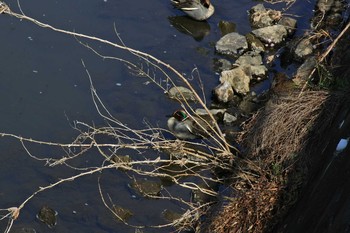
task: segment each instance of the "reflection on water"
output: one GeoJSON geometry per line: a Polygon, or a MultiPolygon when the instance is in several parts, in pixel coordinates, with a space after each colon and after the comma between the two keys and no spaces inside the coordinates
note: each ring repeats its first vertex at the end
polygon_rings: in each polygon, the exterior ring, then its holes
{"type": "MultiPolygon", "coordinates": [[[[0,90],[0,131],[37,139],[70,143],[79,133],[72,128],[72,121],[77,120],[101,126],[105,123],[95,109],[90,92],[89,81],[81,62],[83,60],[92,77],[97,92],[113,115],[133,128],[144,128],[143,119],[148,119],[152,124],[166,127],[166,115],[179,108],[177,103],[168,99],[154,84],[146,85],[146,79],[133,77],[122,63],[102,59],[77,42],[75,38],[42,28],[30,23],[0,14],[0,56],[1,62],[0,77],[1,81],[0,90]]],[[[206,98],[210,99],[212,88],[218,84],[218,78],[212,68],[215,55],[213,44],[220,36],[218,21],[227,20],[237,22],[237,31],[244,34],[250,30],[247,19],[246,12],[255,2],[223,0],[216,2],[216,14],[206,22],[188,21],[188,17],[176,16],[179,12],[174,10],[168,1],[118,0],[75,0],[47,1],[43,0],[21,1],[21,7],[26,14],[56,27],[96,36],[113,41],[118,41],[113,28],[114,23],[119,34],[128,46],[151,54],[174,66],[189,77],[195,65],[201,71],[200,75],[206,89],[206,98]]],[[[48,205],[59,213],[57,223],[53,231],[60,232],[134,232],[134,230],[117,221],[101,202],[96,175],[81,178],[41,194],[30,201],[22,211],[20,217],[15,223],[14,229],[33,228],[40,232],[49,232],[47,226],[39,222],[35,217],[43,205],[48,205]]],[[[58,178],[68,177],[76,174],[76,171],[64,166],[51,167],[45,166],[45,161],[37,161],[29,157],[19,141],[3,138],[0,140],[2,172],[0,198],[2,207],[16,206],[40,187],[56,182],[58,178]]],[[[117,206],[130,210],[133,214],[130,219],[132,225],[155,225],[164,223],[164,209],[182,213],[183,209],[178,205],[165,200],[150,200],[134,194],[130,188],[130,178],[122,171],[104,171],[100,183],[106,193],[111,196],[117,206]]],[[[63,152],[52,147],[37,146],[26,143],[28,151],[37,157],[62,157],[63,152]]],[[[88,41],[87,43],[102,54],[134,59],[125,53],[106,46],[88,41]]],[[[72,165],[79,167],[93,166],[97,163],[102,163],[102,159],[97,157],[95,152],[91,151],[84,160],[72,165]]],[[[185,199],[191,197],[191,191],[174,190],[171,186],[167,188],[185,199]]],[[[16,1],[10,0],[5,2],[15,11],[19,12],[16,1]]],[[[153,229],[145,232],[169,232],[169,229],[153,229]]],[[[2,230],[6,223],[0,222],[2,230]]]]}
{"type": "Polygon", "coordinates": [[[175,27],[179,32],[192,36],[196,41],[201,41],[206,36],[210,33],[210,26],[208,22],[204,21],[196,21],[186,16],[177,16],[173,17],[168,18],[171,25],[175,27]]]}

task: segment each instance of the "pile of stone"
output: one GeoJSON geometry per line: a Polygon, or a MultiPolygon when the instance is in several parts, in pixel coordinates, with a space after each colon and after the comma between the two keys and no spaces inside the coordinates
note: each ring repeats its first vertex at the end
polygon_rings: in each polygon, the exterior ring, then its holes
{"type": "Polygon", "coordinates": [[[268,69],[263,63],[262,55],[267,48],[275,47],[280,45],[284,42],[286,38],[294,33],[296,26],[296,20],[289,17],[284,17],[280,11],[265,8],[262,4],[258,4],[251,9],[249,13],[251,25],[254,30],[244,36],[236,32],[232,32],[225,35],[217,42],[215,47],[217,52],[224,55],[230,55],[236,58],[235,63],[227,70],[222,70],[220,77],[220,85],[216,88],[214,92],[218,100],[225,103],[231,100],[229,97],[233,92],[240,95],[245,95],[250,92],[250,84],[253,82],[257,82],[266,78],[268,69]]]}

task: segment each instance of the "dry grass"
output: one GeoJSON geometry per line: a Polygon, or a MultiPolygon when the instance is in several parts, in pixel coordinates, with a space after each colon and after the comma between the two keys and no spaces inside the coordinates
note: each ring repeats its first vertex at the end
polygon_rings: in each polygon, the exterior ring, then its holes
{"type": "Polygon", "coordinates": [[[322,91],[308,91],[298,98],[298,93],[296,92],[290,95],[279,98],[272,98],[267,104],[265,108],[256,114],[246,126],[244,132],[241,137],[241,141],[244,148],[247,148],[246,154],[248,159],[257,160],[255,159],[263,160],[267,159],[273,161],[278,165],[282,165],[293,159],[296,153],[308,143],[307,135],[314,124],[325,103],[329,96],[328,92],[322,91]]]}
{"type": "Polygon", "coordinates": [[[298,92],[278,98],[273,98],[266,107],[253,116],[251,120],[246,124],[244,132],[241,136],[241,142],[246,150],[240,160],[236,160],[237,164],[233,179],[232,186],[236,191],[236,195],[233,199],[214,220],[211,226],[210,232],[224,233],[231,232],[269,232],[283,215],[287,212],[288,208],[296,202],[301,188],[307,176],[307,157],[310,151],[322,138],[337,112],[340,106],[346,99],[345,95],[332,95],[324,91],[306,91],[300,98],[298,92]]]}

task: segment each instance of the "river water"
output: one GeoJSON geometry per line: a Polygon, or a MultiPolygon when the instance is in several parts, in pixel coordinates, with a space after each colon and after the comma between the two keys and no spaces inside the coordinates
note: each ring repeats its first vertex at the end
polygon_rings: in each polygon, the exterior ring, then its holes
{"type": "MultiPolygon", "coordinates": [[[[166,127],[166,115],[179,108],[178,104],[168,99],[161,90],[152,84],[146,85],[147,80],[131,75],[122,63],[115,61],[102,59],[79,43],[76,38],[39,27],[35,24],[6,15],[0,15],[0,107],[0,132],[9,133],[40,140],[65,143],[71,142],[79,133],[71,127],[74,120],[103,126],[104,121],[98,114],[91,98],[89,80],[81,61],[83,60],[92,78],[96,89],[104,103],[113,115],[123,122],[134,128],[144,128],[143,119],[162,127],[166,127]]],[[[117,42],[114,25],[125,44],[132,48],[151,54],[171,65],[189,77],[193,67],[198,68],[205,87],[207,100],[211,98],[211,91],[218,83],[219,76],[213,68],[213,59],[221,57],[214,52],[214,43],[222,36],[218,26],[220,19],[236,23],[236,30],[241,34],[246,34],[251,30],[246,12],[258,2],[243,0],[212,0],[217,12],[205,25],[206,36],[196,38],[180,32],[171,25],[170,17],[184,15],[179,11],[175,10],[167,0],[60,0],[56,1],[32,0],[20,2],[23,12],[27,15],[55,27],[86,34],[117,42]]],[[[23,210],[12,229],[33,228],[38,232],[134,232],[135,230],[117,221],[103,205],[98,191],[97,176],[88,176],[42,193],[30,201],[23,210]],[[58,225],[51,229],[39,222],[35,217],[42,204],[48,204],[58,212],[58,225]]],[[[62,178],[79,173],[62,165],[52,168],[45,166],[45,162],[31,158],[17,139],[1,138],[0,143],[1,153],[0,208],[16,207],[41,186],[45,186],[62,178]]],[[[176,204],[172,203],[135,197],[128,187],[130,180],[122,171],[116,175],[111,171],[105,174],[102,181],[105,192],[113,194],[113,200],[132,210],[134,214],[131,223],[137,225],[155,225],[165,223],[158,213],[167,208],[180,208],[176,204]]],[[[297,34],[302,34],[304,29],[309,28],[308,21],[312,14],[313,2],[299,1],[287,13],[304,16],[303,20],[299,20],[297,34]]],[[[125,52],[94,42],[83,40],[104,55],[133,59],[125,52]]],[[[62,152],[51,147],[47,147],[25,144],[33,155],[40,157],[62,156],[62,152]]],[[[16,0],[6,0],[12,11],[19,12],[16,0]]],[[[83,161],[78,165],[89,165],[96,159],[92,152],[90,158],[83,161]]],[[[171,229],[147,229],[143,232],[169,232],[171,229]]],[[[1,229],[5,229],[6,221],[1,221],[1,229]]],[[[285,5],[274,5],[273,8],[280,8],[285,5]]],[[[187,191],[179,195],[191,195],[187,191]]]]}

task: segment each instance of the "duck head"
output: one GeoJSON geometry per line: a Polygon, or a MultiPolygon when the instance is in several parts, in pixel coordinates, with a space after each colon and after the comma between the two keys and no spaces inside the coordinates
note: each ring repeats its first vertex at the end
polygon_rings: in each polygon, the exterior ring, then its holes
{"type": "Polygon", "coordinates": [[[200,123],[204,121],[193,117],[189,117],[189,115],[183,110],[176,110],[171,116],[168,120],[167,123],[169,130],[179,139],[186,140],[191,139],[202,138],[205,133],[198,124],[205,125],[205,124],[200,123]]]}

